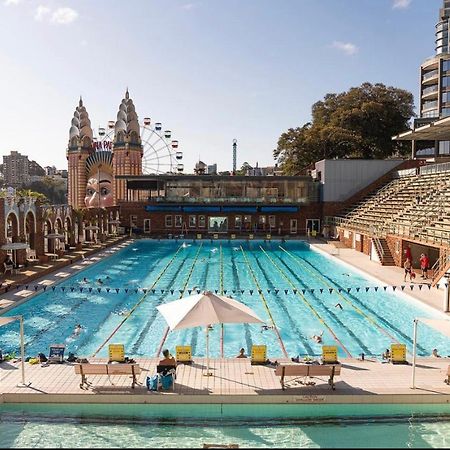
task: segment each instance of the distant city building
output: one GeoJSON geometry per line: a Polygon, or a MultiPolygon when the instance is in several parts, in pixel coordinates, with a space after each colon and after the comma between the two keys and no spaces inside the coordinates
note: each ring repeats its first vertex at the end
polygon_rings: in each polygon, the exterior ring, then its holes
{"type": "Polygon", "coordinates": [[[217,165],[215,162],[214,164],[208,165],[207,166],[206,174],[211,175],[217,175],[217,165]]]}
{"type": "MultiPolygon", "coordinates": [[[[414,128],[426,125],[439,119],[450,116],[450,60],[449,45],[450,39],[449,32],[450,10],[450,0],[444,0],[442,9],[440,9],[439,20],[435,28],[436,55],[426,60],[421,66],[420,71],[420,85],[419,118],[415,119],[414,124],[414,128]]],[[[422,141],[413,143],[413,156],[432,157],[450,157],[450,141],[422,141]]]]}
{"type": "Polygon", "coordinates": [[[14,187],[19,187],[30,182],[29,163],[28,156],[23,155],[16,151],[11,151],[10,155],[3,156],[3,165],[4,183],[9,186],[14,187]]]}
{"type": "Polygon", "coordinates": [[[202,161],[198,161],[195,166],[194,169],[194,173],[197,175],[203,175],[205,174],[207,169],[207,165],[203,162],[202,161]]]}
{"type": "Polygon", "coordinates": [[[48,176],[54,176],[56,174],[57,170],[55,166],[47,166],[43,169],[45,169],[45,175],[48,176]]]}
{"type": "Polygon", "coordinates": [[[256,167],[252,168],[248,168],[246,174],[248,176],[268,176],[281,175],[282,171],[279,169],[277,165],[273,166],[261,167],[259,167],[257,162],[256,167]]]}

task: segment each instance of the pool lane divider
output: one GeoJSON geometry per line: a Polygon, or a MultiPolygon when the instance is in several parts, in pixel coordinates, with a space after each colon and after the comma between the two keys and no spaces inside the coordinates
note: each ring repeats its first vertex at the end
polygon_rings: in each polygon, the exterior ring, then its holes
{"type": "Polygon", "coordinates": [[[272,264],[289,284],[293,288],[293,292],[304,302],[314,315],[325,328],[330,332],[334,339],[341,347],[349,358],[353,358],[351,354],[342,342],[327,323],[323,319],[306,298],[303,294],[301,294],[299,289],[294,285],[289,277],[285,273],[273,260],[267,253],[261,245],[260,248],[264,254],[269,260],[272,264]]]}
{"type": "Polygon", "coordinates": [[[277,327],[271,312],[260,285],[253,270],[250,265],[242,245],[239,245],[244,258],[246,265],[251,276],[257,288],[259,295],[268,314],[272,324],[274,330],[278,338],[281,349],[285,358],[290,358],[287,352],[280,334],[278,327],[277,327]]]}
{"type": "MultiPolygon", "coordinates": [[[[188,284],[193,272],[197,261],[201,250],[203,246],[203,242],[202,242],[199,247],[197,251],[187,277],[180,294],[179,298],[180,300],[183,296],[186,290],[188,284]]],[[[166,327],[156,355],[155,357],[159,357],[159,356],[161,352],[168,335],[170,328],[166,327]]]]}
{"type": "MultiPolygon", "coordinates": [[[[395,337],[382,327],[371,317],[363,312],[362,310],[338,291],[336,291],[339,297],[352,307],[358,313],[376,327],[380,331],[384,334],[390,339],[394,342],[398,344],[399,342],[395,337]]],[[[290,252],[285,249],[281,246],[278,247],[294,260],[302,268],[309,272],[310,274],[321,282],[325,284],[329,288],[333,288],[326,280],[323,276],[319,276],[310,269],[297,257],[290,252]]]]}
{"type": "Polygon", "coordinates": [[[152,285],[136,304],[132,308],[124,318],[114,329],[107,338],[98,348],[91,357],[95,357],[104,347],[111,339],[134,312],[145,300],[147,297],[156,286],[171,265],[174,261],[183,247],[182,244],[177,250],[173,256],[160,273],[152,285]]]}
{"type": "MultiPolygon", "coordinates": [[[[220,274],[219,272],[220,281],[219,279],[220,291],[220,295],[224,295],[223,274],[223,251],[222,244],[220,244],[219,251],[219,262],[220,268],[219,266],[220,274]]],[[[224,324],[221,324],[220,346],[220,350],[221,358],[224,358],[224,324]]]]}

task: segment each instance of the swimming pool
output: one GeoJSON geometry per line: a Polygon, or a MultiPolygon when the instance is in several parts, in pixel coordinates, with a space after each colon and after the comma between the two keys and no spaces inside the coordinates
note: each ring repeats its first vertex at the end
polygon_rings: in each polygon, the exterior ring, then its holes
{"type": "MultiPolygon", "coordinates": [[[[390,291],[367,289],[377,284],[333,259],[313,250],[305,242],[209,241],[139,240],[109,257],[93,264],[69,279],[64,280],[54,291],[50,289],[9,311],[7,315],[23,314],[25,319],[26,354],[47,353],[50,343],[65,343],[68,351],[85,356],[93,355],[123,320],[136,303],[142,302],[108,342],[123,343],[129,356],[155,356],[164,336],[166,323],[156,310],[157,305],[175,300],[191,291],[206,289],[225,293],[248,305],[270,326],[275,325],[274,329],[263,330],[260,325],[225,325],[224,356],[233,357],[242,346],[249,352],[252,344],[267,344],[269,357],[321,354],[321,346],[310,337],[323,333],[323,344],[339,345],[340,356],[379,355],[393,342],[405,343],[411,350],[413,319],[417,317],[442,317],[439,313],[421,306],[418,302],[390,291]],[[73,335],[73,329],[80,322],[84,330],[78,335],[73,335]],[[343,309],[335,307],[339,302],[343,309]],[[100,278],[103,284],[96,282],[100,278]]],[[[169,333],[163,345],[173,349],[175,345],[191,345],[195,356],[204,356],[205,332],[199,328],[169,333]]],[[[418,355],[429,355],[434,347],[443,355],[450,355],[450,340],[427,326],[427,331],[419,333],[418,355]]],[[[4,351],[18,349],[18,326],[12,323],[0,329],[0,347],[4,351]]],[[[220,327],[216,326],[211,333],[211,356],[220,357],[220,327]]],[[[99,352],[97,356],[106,356],[106,347],[99,352]]]]}
{"type": "Polygon", "coordinates": [[[59,447],[98,448],[201,448],[203,443],[218,444],[239,444],[241,448],[259,448],[266,447],[289,448],[439,448],[448,447],[450,443],[449,405],[357,405],[353,404],[333,405],[232,405],[218,404],[196,405],[28,405],[0,404],[0,448],[55,448],[59,447]]]}

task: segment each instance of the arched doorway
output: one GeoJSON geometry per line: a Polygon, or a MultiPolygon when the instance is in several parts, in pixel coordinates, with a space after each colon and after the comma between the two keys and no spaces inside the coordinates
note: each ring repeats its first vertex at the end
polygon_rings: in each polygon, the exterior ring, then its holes
{"type": "Polygon", "coordinates": [[[25,238],[31,249],[35,250],[35,246],[36,226],[36,221],[34,213],[32,211],[28,211],[25,218],[25,238]]]}
{"type": "Polygon", "coordinates": [[[46,237],[47,235],[52,233],[52,224],[50,220],[46,220],[43,225],[44,245],[44,253],[53,253],[54,247],[53,240],[46,237]]]}
{"type": "Polygon", "coordinates": [[[17,242],[19,239],[19,223],[17,215],[13,212],[10,212],[7,217],[6,220],[5,234],[6,242],[17,242]]]}
{"type": "Polygon", "coordinates": [[[65,238],[65,242],[70,246],[74,244],[74,234],[72,228],[72,223],[70,217],[66,217],[65,222],[65,228],[64,232],[65,238]]]}

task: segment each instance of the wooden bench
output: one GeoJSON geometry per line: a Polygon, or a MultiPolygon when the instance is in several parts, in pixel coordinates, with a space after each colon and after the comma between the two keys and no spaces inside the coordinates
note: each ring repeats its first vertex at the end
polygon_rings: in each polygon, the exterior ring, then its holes
{"type": "Polygon", "coordinates": [[[134,389],[137,382],[136,376],[141,373],[141,367],[137,364],[97,364],[83,363],[75,365],[75,373],[81,375],[81,379],[80,388],[83,388],[84,385],[88,386],[92,383],[87,382],[87,375],[107,375],[108,377],[112,375],[117,376],[123,375],[132,376],[132,388],[134,389]]]}
{"type": "Polygon", "coordinates": [[[280,383],[284,391],[286,389],[284,381],[286,376],[295,377],[305,377],[328,376],[329,378],[328,383],[334,391],[335,389],[334,376],[340,375],[341,369],[341,365],[328,365],[291,364],[287,365],[279,365],[275,370],[275,376],[281,376],[280,383]]]}

